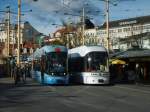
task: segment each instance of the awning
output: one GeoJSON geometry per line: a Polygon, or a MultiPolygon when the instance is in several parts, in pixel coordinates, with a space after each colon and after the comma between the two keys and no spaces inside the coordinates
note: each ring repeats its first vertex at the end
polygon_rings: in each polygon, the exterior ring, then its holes
{"type": "Polygon", "coordinates": [[[150,49],[140,49],[138,50],[130,49],[126,51],[125,51],[112,54],[112,57],[111,58],[123,59],[132,58],[137,58],[146,57],[150,57],[150,49]]]}
{"type": "Polygon", "coordinates": [[[126,62],[122,60],[117,59],[115,60],[114,60],[110,63],[115,64],[126,64],[126,62]]]}

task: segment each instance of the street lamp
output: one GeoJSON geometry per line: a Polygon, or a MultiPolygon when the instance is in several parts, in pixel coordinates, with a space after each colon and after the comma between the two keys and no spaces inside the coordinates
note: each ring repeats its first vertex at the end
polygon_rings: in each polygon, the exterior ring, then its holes
{"type": "MultiPolygon", "coordinates": [[[[18,48],[17,53],[17,65],[20,66],[20,42],[21,34],[19,33],[21,33],[20,29],[21,31],[20,25],[21,27],[21,0],[18,0],[18,31],[17,42],[18,40],[17,45],[17,50],[18,48]]],[[[39,0],[32,0],[36,2],[37,1],[39,0]]],[[[31,9],[30,11],[32,11],[31,9]]]]}
{"type": "Polygon", "coordinates": [[[106,25],[107,39],[107,49],[109,54],[110,47],[109,44],[109,38],[110,40],[109,35],[109,0],[106,0],[106,25]]]}
{"type": "MultiPolygon", "coordinates": [[[[95,11],[87,10],[85,11],[86,8],[88,9],[89,6],[90,8],[89,3],[83,3],[83,5],[82,10],[80,10],[77,12],[82,14],[80,15],[74,14],[64,13],[64,15],[78,16],[81,16],[81,37],[82,43],[80,44],[85,45],[85,18],[87,18],[87,16],[85,16],[88,12],[88,14],[91,13],[91,15],[95,15],[95,12],[97,14],[101,12],[97,10],[95,11]],[[88,7],[86,7],[86,6],[87,6],[88,7]],[[93,14],[93,12],[94,12],[94,13],[93,14]]],[[[92,18],[90,17],[90,19],[94,19],[92,18]]],[[[69,8],[71,7],[66,7],[69,8]]],[[[71,11],[73,11],[72,9],[71,11]]],[[[88,16],[88,18],[89,18],[89,17],[88,16]]]]}
{"type": "MultiPolygon", "coordinates": [[[[82,26],[81,24],[82,31],[81,29],[82,33],[81,37],[82,39],[82,45],[86,44],[84,43],[85,39],[84,39],[85,25],[85,8],[83,6],[82,11],[82,17],[81,15],[82,22],[82,26]]],[[[64,15],[78,16],[81,16],[79,15],[71,14],[67,13],[64,13],[64,15]]]]}
{"type": "MultiPolygon", "coordinates": [[[[106,7],[105,11],[106,23],[106,47],[109,54],[110,47],[109,44],[110,43],[109,40],[110,40],[109,35],[109,2],[111,1],[107,0],[98,0],[100,1],[104,1],[105,3],[105,9],[106,7]]],[[[115,3],[115,5],[116,5],[116,4],[115,3]]]]}
{"type": "MultiPolygon", "coordinates": [[[[106,16],[106,31],[107,37],[106,38],[107,42],[106,47],[107,45],[108,54],[110,50],[110,43],[109,30],[109,3],[110,1],[109,0],[105,0],[106,6],[106,12],[105,10],[106,16]]],[[[112,4],[115,6],[117,6],[117,4],[115,3],[112,4]]]]}
{"type": "MultiPolygon", "coordinates": [[[[104,13],[106,14],[104,14],[106,18],[106,47],[108,51],[109,54],[110,48],[110,43],[109,30],[109,6],[110,0],[97,0],[100,1],[104,1],[105,3],[105,12],[104,13]]],[[[116,3],[112,3],[112,0],[111,2],[114,6],[118,5],[116,3]]],[[[95,12],[99,12],[101,11],[97,11],[95,12]]],[[[115,0],[115,2],[116,2],[116,1],[115,0]]]]}
{"type": "MultiPolygon", "coordinates": [[[[82,39],[82,45],[86,44],[84,43],[85,39],[84,38],[85,26],[85,9],[83,5],[82,12],[82,17],[81,15],[82,23],[82,37],[81,35],[82,39]]],[[[78,15],[68,14],[69,15],[77,16],[78,15]]],[[[68,13],[63,13],[66,14],[68,13]]]]}
{"type": "Polygon", "coordinates": [[[85,26],[85,10],[83,6],[82,13],[82,45],[84,45],[84,38],[85,26]]]}
{"type": "Polygon", "coordinates": [[[20,66],[20,35],[21,37],[20,33],[20,29],[21,15],[21,0],[18,0],[18,34],[17,38],[18,36],[17,41],[17,50],[18,48],[17,53],[17,65],[20,66]]]}
{"type": "Polygon", "coordinates": [[[7,8],[8,17],[7,22],[8,22],[7,29],[7,55],[9,58],[9,50],[10,46],[9,48],[10,40],[10,6],[5,7],[7,8]]]}

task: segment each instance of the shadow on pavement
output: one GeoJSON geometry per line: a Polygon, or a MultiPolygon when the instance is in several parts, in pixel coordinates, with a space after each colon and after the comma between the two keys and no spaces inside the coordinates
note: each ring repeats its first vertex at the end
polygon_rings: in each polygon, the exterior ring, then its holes
{"type": "Polygon", "coordinates": [[[6,91],[12,88],[17,87],[12,83],[13,84],[9,83],[1,83],[0,81],[0,90],[1,92],[6,91]]]}

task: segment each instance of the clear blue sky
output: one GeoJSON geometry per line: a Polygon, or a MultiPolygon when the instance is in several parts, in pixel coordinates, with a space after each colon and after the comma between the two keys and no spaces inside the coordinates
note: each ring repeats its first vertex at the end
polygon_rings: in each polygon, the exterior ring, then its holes
{"type": "MultiPolygon", "coordinates": [[[[22,17],[22,21],[28,21],[39,31],[45,34],[53,33],[56,29],[56,27],[52,25],[53,23],[57,24],[62,25],[62,21],[68,21],[68,18],[70,18],[70,21],[74,21],[75,22],[79,21],[79,17],[77,16],[67,16],[63,14],[67,12],[74,15],[80,15],[80,12],[83,6],[85,9],[86,15],[91,17],[93,22],[97,25],[98,25],[102,24],[105,20],[104,16],[102,16],[104,12],[105,8],[105,3],[99,0],[38,0],[37,2],[33,2],[33,0],[22,0],[22,11],[27,11],[31,9],[34,11],[32,12],[21,12],[25,14],[26,15],[22,17]]],[[[110,4],[110,20],[116,20],[129,18],[141,16],[150,15],[150,0],[109,0],[113,3],[117,3],[117,6],[112,6],[114,5],[110,4]]],[[[18,0],[0,0],[0,10],[6,10],[6,6],[10,5],[11,9],[13,12],[17,12],[17,4],[18,0]]],[[[11,17],[13,22],[14,24],[17,20],[17,15],[12,15],[11,17]]],[[[1,13],[0,12],[0,23],[5,14],[1,13]]]]}

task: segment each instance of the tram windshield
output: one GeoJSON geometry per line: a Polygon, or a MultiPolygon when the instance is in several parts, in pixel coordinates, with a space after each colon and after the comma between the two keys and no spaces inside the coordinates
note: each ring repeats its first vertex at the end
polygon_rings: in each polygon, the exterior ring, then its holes
{"type": "Polygon", "coordinates": [[[67,53],[65,52],[50,52],[52,53],[48,53],[46,57],[46,68],[47,72],[53,75],[66,75],[64,74],[66,71],[66,64],[67,60],[66,62],[67,57],[67,53]]]}
{"type": "Polygon", "coordinates": [[[91,52],[89,53],[85,56],[86,70],[90,72],[93,71],[99,71],[104,72],[107,68],[107,64],[108,56],[106,52],[91,52]]]}

